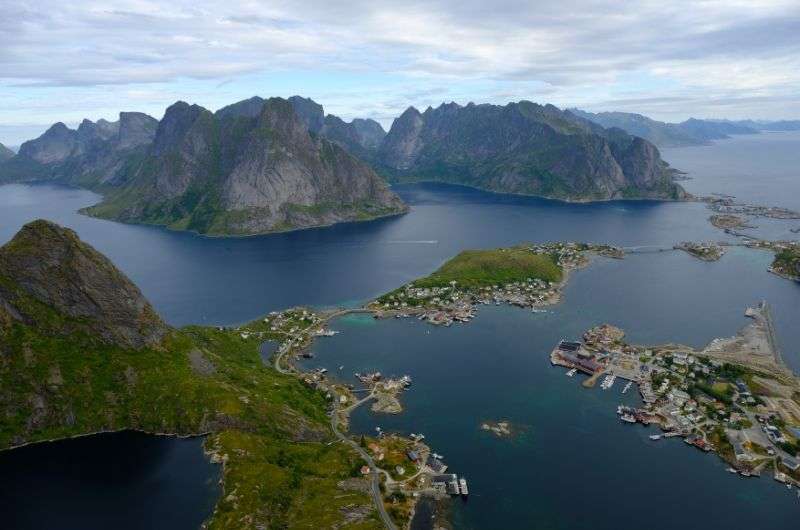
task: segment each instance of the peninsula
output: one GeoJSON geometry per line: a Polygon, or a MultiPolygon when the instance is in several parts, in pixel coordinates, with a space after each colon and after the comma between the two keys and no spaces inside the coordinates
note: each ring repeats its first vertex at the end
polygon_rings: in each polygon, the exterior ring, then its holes
{"type": "Polygon", "coordinates": [[[776,343],[768,305],[763,301],[759,306],[747,308],[745,315],[753,320],[734,337],[713,339],[706,347],[699,349],[679,345],[639,346],[628,344],[621,330],[607,325],[587,331],[580,342],[561,341],[551,353],[552,364],[569,368],[569,375],[579,372],[589,375],[584,386],[590,386],[602,376],[602,388],[607,391],[612,389],[616,380],[627,380],[623,394],[633,385],[637,386],[644,404],[640,407],[619,406],[617,412],[623,422],[658,426],[663,433],[650,435],[652,441],[675,437],[683,438],[686,443],[704,451],[713,451],[728,463],[730,472],[755,477],[767,470],[788,487],[800,486],[800,429],[800,380],[783,363],[776,343]]]}

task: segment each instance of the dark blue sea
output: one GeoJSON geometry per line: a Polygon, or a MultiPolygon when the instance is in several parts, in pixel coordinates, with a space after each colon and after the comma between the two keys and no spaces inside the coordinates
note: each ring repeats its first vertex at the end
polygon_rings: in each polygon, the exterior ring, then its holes
{"type": "MultiPolygon", "coordinates": [[[[80,216],[76,211],[100,199],[91,192],[44,185],[0,186],[0,243],[9,239],[25,222],[42,217],[67,225],[115,262],[136,283],[171,324],[238,324],[270,311],[300,304],[320,307],[357,304],[429,272],[460,250],[542,241],[570,240],[618,244],[638,251],[622,261],[600,259],[572,277],[563,302],[544,315],[503,307],[482,307],[472,324],[440,330],[414,321],[343,318],[333,325],[344,333],[319,341],[311,366],[325,366],[345,378],[364,368],[414,376],[414,386],[402,398],[407,411],[398,417],[376,416],[362,409],[353,416],[353,431],[370,432],[377,426],[406,433],[422,432],[451,467],[471,481],[470,501],[453,506],[457,528],[613,529],[629,526],[652,528],[791,528],[800,514],[800,500],[769,478],[747,480],[728,474],[720,460],[675,441],[650,442],[647,429],[620,424],[614,416],[617,403],[637,399],[633,392],[587,390],[549,365],[548,352],[559,338],[574,338],[590,326],[606,321],[624,328],[635,343],[681,342],[700,346],[715,337],[734,334],[745,323],[744,307],[766,298],[772,305],[784,357],[795,370],[800,370],[800,285],[769,274],[770,253],[733,248],[719,263],[703,263],[677,251],[657,252],[680,241],[732,239],[706,222],[710,213],[703,204],[638,201],[578,204],[496,194],[431,183],[395,187],[412,208],[408,215],[378,221],[249,238],[209,238],[152,227],[127,225],[80,216]],[[524,428],[514,440],[497,439],[479,430],[481,421],[507,419],[524,428]]],[[[800,192],[800,136],[789,133],[740,137],[708,146],[664,151],[666,159],[693,178],[685,185],[692,193],[729,193],[753,203],[792,207],[800,192]],[[746,161],[760,156],[760,165],[732,162],[731,141],[736,155],[746,161]]],[[[98,470],[87,469],[79,481],[53,465],[30,479],[38,497],[16,509],[33,506],[43,513],[64,508],[59,496],[64,484],[91,497],[98,470]]],[[[176,495],[168,488],[151,490],[145,503],[125,481],[109,483],[108,490],[155,522],[155,507],[176,495]]],[[[109,454],[132,450],[128,441],[86,439],[25,449],[65,464],[80,444],[101,443],[109,454]]],[[[180,474],[181,465],[167,463],[175,481],[190,480],[199,511],[213,504],[216,491],[201,488],[216,472],[180,474]]],[[[798,238],[790,230],[800,222],[758,221],[754,233],[771,239],[798,238]]],[[[21,453],[0,453],[0,477],[24,472],[21,453]]],[[[183,519],[137,527],[192,528],[199,524],[191,512],[183,519]]],[[[71,516],[92,528],[92,505],[77,503],[71,516]]]]}

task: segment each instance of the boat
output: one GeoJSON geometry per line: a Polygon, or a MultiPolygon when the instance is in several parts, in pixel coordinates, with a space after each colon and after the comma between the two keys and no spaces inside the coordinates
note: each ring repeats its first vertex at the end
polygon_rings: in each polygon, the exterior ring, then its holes
{"type": "Polygon", "coordinates": [[[731,467],[729,467],[728,466],[727,471],[734,474],[738,473],[739,472],[735,469],[731,467]]]}
{"type": "Polygon", "coordinates": [[[463,477],[459,479],[459,488],[461,495],[466,496],[468,495],[468,490],[467,481],[463,477]]]}
{"type": "Polygon", "coordinates": [[[632,385],[632,381],[629,381],[625,386],[622,391],[623,395],[624,394],[629,390],[632,385]]]}
{"type": "Polygon", "coordinates": [[[574,369],[569,370],[566,374],[568,377],[572,377],[577,373],[577,369],[573,368],[574,369]]]}
{"type": "Polygon", "coordinates": [[[343,371],[344,366],[345,365],[340,365],[338,369],[341,371],[342,369],[343,371]]]}
{"type": "Polygon", "coordinates": [[[650,440],[657,441],[655,440],[660,440],[662,437],[662,435],[654,434],[656,435],[651,435],[649,436],[650,440]]]}
{"type": "Polygon", "coordinates": [[[621,419],[623,422],[632,423],[636,423],[636,419],[635,418],[632,414],[628,413],[625,413],[621,415],[621,419]]]}
{"type": "Polygon", "coordinates": [[[534,308],[533,307],[531,311],[534,313],[546,313],[549,311],[542,309],[534,308]]]}

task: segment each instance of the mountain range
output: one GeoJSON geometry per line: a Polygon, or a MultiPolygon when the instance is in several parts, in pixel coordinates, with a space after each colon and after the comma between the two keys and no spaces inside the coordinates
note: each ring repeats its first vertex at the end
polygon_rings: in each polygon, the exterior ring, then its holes
{"type": "Polygon", "coordinates": [[[660,157],[658,150],[649,142],[618,129],[607,129],[552,106],[522,101],[503,106],[484,104],[446,104],[420,112],[412,106],[396,119],[378,151],[378,169],[392,181],[435,180],[468,185],[492,191],[534,195],[576,201],[636,198],[681,199],[686,194],[672,179],[675,172],[660,157]]]}
{"type": "Polygon", "coordinates": [[[763,121],[753,120],[713,120],[692,118],[680,123],[668,123],[655,120],[641,114],[622,112],[608,112],[592,113],[577,109],[568,109],[575,115],[607,128],[615,127],[645,139],[660,147],[673,147],[697,145],[705,145],[714,140],[728,139],[733,135],[752,134],[769,131],[785,131],[800,130],[800,120],[763,121]]]}
{"type": "Polygon", "coordinates": [[[84,120],[75,131],[58,122],[38,138],[24,143],[17,154],[0,163],[0,182],[48,181],[93,189],[103,194],[103,202],[84,210],[86,214],[127,222],[154,224],[211,235],[248,235],[377,218],[406,212],[407,208],[386,184],[426,180],[449,182],[500,192],[535,195],[574,201],[633,198],[680,199],[686,195],[672,180],[674,172],[661,158],[654,144],[615,128],[607,129],[571,112],[523,101],[502,106],[446,104],[420,112],[411,107],[395,120],[388,134],[375,120],[357,119],[347,122],[326,112],[316,101],[298,96],[265,99],[257,96],[214,111],[179,101],[169,107],[161,121],[141,113],[123,112],[116,122],[84,120]]]}

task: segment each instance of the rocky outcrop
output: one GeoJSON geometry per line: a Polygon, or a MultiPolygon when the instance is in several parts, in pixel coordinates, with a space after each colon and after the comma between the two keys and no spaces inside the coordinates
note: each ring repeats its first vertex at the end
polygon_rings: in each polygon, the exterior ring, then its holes
{"type": "Polygon", "coordinates": [[[317,122],[309,113],[304,118],[295,110],[298,100],[306,111],[313,110],[312,102],[295,97],[295,103],[279,98],[265,100],[258,115],[254,115],[259,99],[253,98],[213,113],[196,105],[179,102],[171,106],[160,123],[152,146],[125,186],[109,194],[105,202],[88,210],[93,215],[125,221],[159,224],[209,234],[256,234],[372,218],[404,212],[406,206],[368,166],[322,135],[313,133],[309,126],[317,122]]]}
{"type": "MultiPolygon", "coordinates": [[[[379,123],[370,119],[355,119],[350,122],[346,122],[335,115],[325,114],[323,106],[311,99],[298,96],[293,96],[288,99],[294,110],[309,132],[322,136],[343,148],[349,153],[365,161],[371,162],[386,133],[379,123]]],[[[266,100],[257,96],[238,102],[218,110],[215,115],[222,118],[242,117],[251,118],[257,117],[260,113],[266,100]]]]}
{"type": "Polygon", "coordinates": [[[80,331],[99,337],[102,341],[128,348],[140,349],[159,345],[167,332],[167,328],[135,285],[105,257],[80,239],[73,231],[40,219],[25,225],[10,242],[0,248],[0,325],[7,326],[17,321],[33,327],[43,333],[69,334],[80,331]]]}
{"type": "Polygon", "coordinates": [[[386,133],[378,122],[368,119],[356,119],[348,123],[333,115],[326,115],[320,133],[324,137],[338,144],[351,154],[365,161],[372,161],[376,152],[386,133]]]}
{"type": "Polygon", "coordinates": [[[421,113],[412,106],[395,120],[377,155],[379,171],[394,181],[433,180],[469,185],[493,191],[536,195],[569,200],[602,200],[628,198],[680,199],[686,194],[672,179],[674,171],[661,159],[657,148],[648,142],[617,129],[607,130],[551,105],[543,106],[524,101],[503,106],[470,104],[464,107],[451,102],[421,113]]]}

